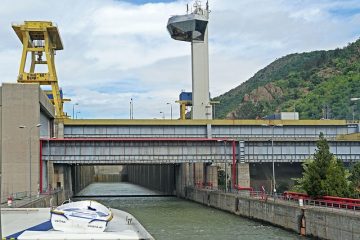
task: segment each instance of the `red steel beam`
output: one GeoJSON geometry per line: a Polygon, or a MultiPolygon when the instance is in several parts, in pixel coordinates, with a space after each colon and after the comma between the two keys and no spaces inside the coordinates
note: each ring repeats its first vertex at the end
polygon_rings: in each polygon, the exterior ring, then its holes
{"type": "Polygon", "coordinates": [[[229,139],[225,138],[42,138],[39,140],[44,141],[192,141],[196,142],[205,141],[219,141],[219,140],[223,141],[227,141],[229,139]]]}

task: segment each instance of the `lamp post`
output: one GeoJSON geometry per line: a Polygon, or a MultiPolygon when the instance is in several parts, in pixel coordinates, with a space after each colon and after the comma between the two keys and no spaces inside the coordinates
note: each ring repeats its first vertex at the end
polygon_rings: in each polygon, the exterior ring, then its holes
{"type": "MultiPolygon", "coordinates": [[[[353,111],[352,113],[353,117],[353,123],[355,120],[355,106],[353,106],[353,111]]],[[[360,100],[360,98],[352,98],[349,100],[353,101],[357,101],[360,100]]]]}
{"type": "Polygon", "coordinates": [[[165,104],[170,105],[170,109],[171,121],[173,116],[172,113],[172,104],[168,102],[168,103],[165,104]]]}
{"type": "Polygon", "coordinates": [[[78,119],[78,113],[80,116],[80,113],[82,112],[78,111],[76,113],[76,119],[78,119]]]}
{"type": "Polygon", "coordinates": [[[72,108],[73,112],[72,118],[74,119],[75,117],[75,106],[78,106],[79,104],[80,103],[77,103],[73,104],[73,110],[72,108]]]}
{"type": "MultiPolygon", "coordinates": [[[[31,127],[30,128],[28,133],[29,137],[28,141],[29,149],[29,169],[30,173],[29,174],[29,196],[31,199],[31,194],[32,190],[31,186],[32,180],[32,159],[31,142],[31,133],[32,129],[36,127],[38,128],[42,125],[40,124],[38,124],[31,127]]],[[[26,126],[22,125],[18,127],[22,129],[26,128],[26,126]]]]}
{"type": "Polygon", "coordinates": [[[133,119],[133,108],[134,102],[132,97],[130,100],[130,115],[129,119],[133,119]]]}
{"type": "Polygon", "coordinates": [[[160,114],[162,114],[162,119],[165,119],[165,113],[161,111],[160,114]]]}
{"type": "Polygon", "coordinates": [[[271,127],[272,129],[271,141],[272,155],[272,170],[273,186],[273,193],[276,194],[276,182],[275,171],[274,154],[274,150],[273,146],[274,146],[273,142],[274,134],[274,128],[277,127],[281,127],[284,125],[280,124],[272,125],[266,124],[262,124],[262,126],[267,127],[271,127]]]}

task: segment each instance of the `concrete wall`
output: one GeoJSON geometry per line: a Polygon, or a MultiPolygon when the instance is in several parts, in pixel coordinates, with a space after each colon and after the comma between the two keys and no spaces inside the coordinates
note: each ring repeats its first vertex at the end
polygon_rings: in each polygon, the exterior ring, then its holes
{"type": "Polygon", "coordinates": [[[31,190],[34,194],[38,193],[40,180],[39,177],[39,137],[48,137],[49,133],[51,119],[54,117],[54,108],[50,102],[41,90],[38,84],[9,84],[3,83],[1,89],[1,106],[0,108],[1,116],[0,120],[1,136],[2,184],[1,188],[2,197],[5,198],[15,192],[28,192],[31,190]],[[43,124],[40,128],[34,127],[39,123],[43,124]],[[27,126],[24,128],[19,128],[19,126],[27,126]],[[30,154],[31,156],[31,164],[30,161],[30,154]]]}
{"type": "Polygon", "coordinates": [[[150,189],[159,191],[165,194],[175,194],[176,187],[175,184],[175,164],[171,164],[143,165],[138,164],[136,165],[126,165],[128,176],[128,181],[145,187],[150,189]]]}
{"type": "Polygon", "coordinates": [[[338,211],[337,209],[329,210],[325,210],[317,208],[310,208],[305,210],[306,228],[306,234],[310,236],[315,236],[324,239],[349,239],[351,240],[360,239],[360,213],[356,214],[350,210],[348,214],[344,214],[343,211],[338,211]]]}
{"type": "Polygon", "coordinates": [[[60,191],[50,195],[43,195],[39,198],[30,202],[17,206],[15,207],[24,208],[43,208],[47,207],[58,206],[62,204],[63,202],[71,197],[71,194],[63,190],[60,191]]]}
{"type": "Polygon", "coordinates": [[[245,217],[266,222],[295,232],[300,233],[302,220],[304,218],[305,226],[305,231],[306,235],[318,238],[335,240],[342,239],[347,239],[351,240],[360,239],[360,213],[358,212],[335,209],[327,209],[316,207],[303,207],[287,202],[279,200],[263,200],[232,194],[201,189],[197,189],[190,187],[185,187],[185,198],[196,202],[245,217]]]}
{"type": "MultiPolygon", "coordinates": [[[[74,194],[75,194],[79,192],[83,189],[90,184],[94,182],[95,178],[94,177],[95,175],[94,166],[90,165],[80,165],[76,166],[72,166],[71,168],[71,172],[72,188],[74,194]]],[[[67,189],[66,186],[65,189],[67,189]]]]}
{"type": "Polygon", "coordinates": [[[95,175],[94,177],[94,181],[97,182],[117,182],[126,181],[125,176],[123,176],[123,173],[126,171],[123,171],[124,166],[114,165],[110,165],[112,166],[94,166],[95,175]]]}

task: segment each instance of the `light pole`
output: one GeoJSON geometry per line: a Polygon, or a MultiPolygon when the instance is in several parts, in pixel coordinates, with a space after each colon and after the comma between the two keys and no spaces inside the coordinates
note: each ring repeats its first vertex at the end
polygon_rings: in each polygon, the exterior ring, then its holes
{"type": "MultiPolygon", "coordinates": [[[[353,123],[355,120],[355,106],[353,106],[353,114],[352,112],[353,118],[353,123]]],[[[357,101],[360,100],[360,98],[352,98],[349,100],[353,101],[357,101]]]]}
{"type": "Polygon", "coordinates": [[[172,113],[172,104],[168,102],[168,103],[165,104],[170,105],[170,109],[171,121],[173,116],[172,113]]]}
{"type": "Polygon", "coordinates": [[[133,98],[131,98],[130,103],[130,117],[128,118],[133,119],[133,107],[134,101],[133,103],[133,98]]]}
{"type": "Polygon", "coordinates": [[[78,111],[76,113],[76,119],[78,119],[78,113],[80,116],[80,113],[82,112],[78,111]]]}
{"type": "Polygon", "coordinates": [[[273,146],[274,146],[273,142],[274,134],[274,128],[277,127],[281,127],[284,125],[280,124],[272,125],[266,124],[262,124],[262,126],[267,127],[271,127],[272,129],[271,141],[272,155],[272,170],[273,186],[273,193],[276,194],[276,184],[275,171],[274,154],[274,150],[273,146]]]}
{"type": "Polygon", "coordinates": [[[77,103],[73,104],[73,110],[72,108],[73,112],[72,118],[74,119],[75,117],[75,106],[78,106],[79,104],[80,103],[77,103]]]}
{"type": "MultiPolygon", "coordinates": [[[[31,197],[32,188],[31,190],[32,177],[32,159],[31,142],[31,133],[32,129],[36,127],[38,128],[42,125],[40,124],[38,124],[31,127],[30,128],[28,133],[29,137],[28,141],[29,149],[29,172],[30,170],[29,179],[29,195],[30,199],[31,197]]],[[[22,129],[26,128],[26,126],[22,125],[18,127],[22,129]]]]}
{"type": "Polygon", "coordinates": [[[162,119],[165,119],[165,113],[161,111],[160,114],[162,114],[162,119]]]}

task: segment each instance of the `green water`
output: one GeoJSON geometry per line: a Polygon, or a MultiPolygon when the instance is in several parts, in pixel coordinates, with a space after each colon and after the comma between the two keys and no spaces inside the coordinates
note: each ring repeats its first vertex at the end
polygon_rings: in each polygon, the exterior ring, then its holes
{"type": "MultiPolygon", "coordinates": [[[[108,206],[126,211],[130,213],[136,217],[155,239],[205,239],[305,239],[294,233],[289,232],[282,229],[246,219],[226,212],[174,197],[143,197],[139,198],[125,197],[119,198],[99,198],[97,200],[108,206]]],[[[112,194],[123,194],[127,195],[133,192],[137,194],[141,193],[150,195],[151,191],[135,185],[119,183],[115,184],[101,184],[92,184],[82,192],[84,195],[99,194],[103,191],[112,194]]]]}

